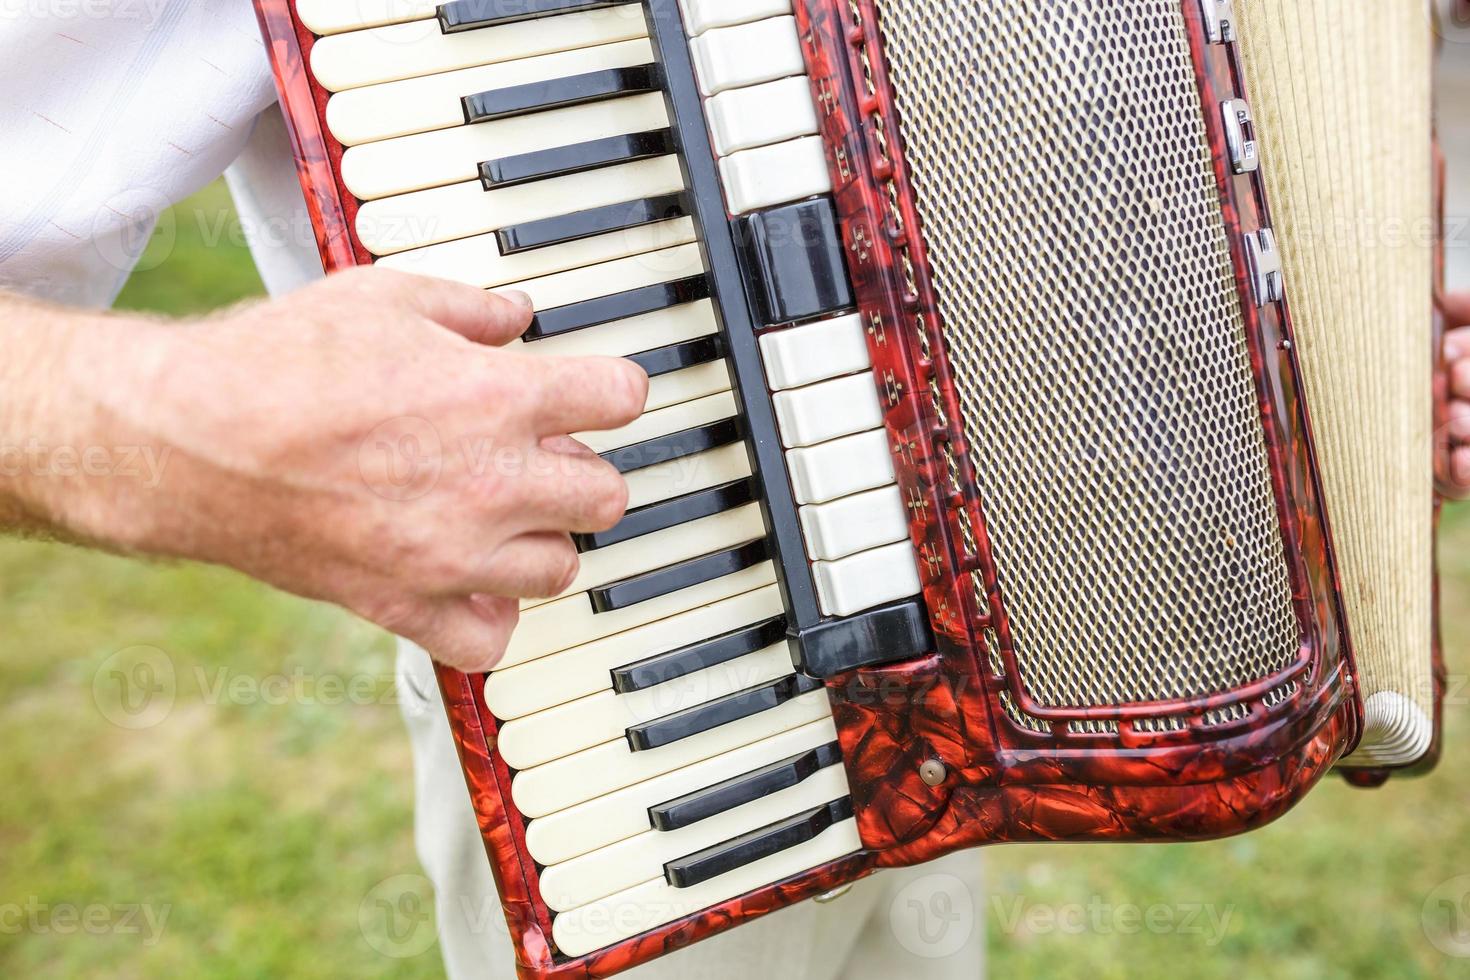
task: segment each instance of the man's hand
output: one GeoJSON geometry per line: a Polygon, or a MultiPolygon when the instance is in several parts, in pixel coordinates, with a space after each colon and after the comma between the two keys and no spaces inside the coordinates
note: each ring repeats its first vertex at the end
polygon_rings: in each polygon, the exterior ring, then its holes
{"type": "Polygon", "coordinates": [[[172,323],[26,307],[0,309],[13,322],[31,316],[47,322],[6,331],[5,342],[43,348],[1,370],[8,413],[0,419],[0,443],[147,448],[156,464],[152,479],[31,467],[0,475],[0,512],[115,550],[222,563],[299,595],[331,600],[425,646],[439,661],[468,670],[486,669],[500,657],[517,617],[517,598],[555,595],[569,585],[579,566],[568,532],[605,530],[622,517],[628,493],[621,475],[566,434],[622,426],[641,414],[648,379],[622,358],[541,358],[504,346],[524,332],[532,313],[521,297],[503,297],[462,285],[367,268],[342,274],[275,302],[252,305],[198,322],[172,323]]]}
{"type": "Polygon", "coordinates": [[[1446,303],[1446,333],[1444,345],[1451,401],[1448,410],[1448,423],[1451,446],[1450,477],[1459,486],[1470,486],[1470,293],[1458,293],[1448,297],[1446,303]]]}

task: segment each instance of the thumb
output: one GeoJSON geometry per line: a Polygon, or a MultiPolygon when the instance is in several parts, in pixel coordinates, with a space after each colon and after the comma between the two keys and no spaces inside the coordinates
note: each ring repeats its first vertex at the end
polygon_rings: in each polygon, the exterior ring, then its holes
{"type": "Polygon", "coordinates": [[[503,656],[518,618],[519,601],[510,598],[475,595],[450,597],[431,601],[433,607],[421,617],[417,635],[407,636],[428,651],[437,662],[466,673],[478,673],[490,670],[503,656]]]}

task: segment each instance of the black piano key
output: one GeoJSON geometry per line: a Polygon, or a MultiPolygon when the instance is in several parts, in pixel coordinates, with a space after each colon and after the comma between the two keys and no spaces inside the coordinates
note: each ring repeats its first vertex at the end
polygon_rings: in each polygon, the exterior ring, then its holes
{"type": "Polygon", "coordinates": [[[580,553],[590,552],[655,532],[728,511],[755,500],[758,492],[756,479],[750,477],[641,507],[629,512],[617,525],[607,531],[573,535],[573,541],[580,553]]]}
{"type": "Polygon", "coordinates": [[[851,797],[843,797],[808,811],[665,864],[665,879],[676,888],[690,887],[761,859],[810,841],[832,826],[853,816],[851,797]]]}
{"type": "Polygon", "coordinates": [[[735,573],[767,560],[769,553],[767,542],[762,538],[737,548],[692,559],[589,591],[594,612],[605,613],[628,607],[682,589],[735,573]]]}
{"type": "Polygon", "coordinates": [[[447,34],[513,23],[573,12],[600,9],[623,3],[629,0],[453,0],[437,7],[437,17],[443,34],[447,34]]]}
{"type": "Polygon", "coordinates": [[[662,77],[655,64],[609,69],[497,89],[465,96],[461,100],[466,124],[497,120],[552,109],[593,103],[627,95],[657,91],[662,88],[662,77]]]}
{"type": "Polygon", "coordinates": [[[510,255],[685,216],[689,212],[683,193],[673,193],[634,201],[623,202],[509,226],[495,232],[501,255],[510,255]]]}
{"type": "Polygon", "coordinates": [[[779,324],[805,319],[854,306],[854,298],[844,256],[845,249],[831,198],[823,197],[761,211],[739,219],[733,225],[757,317],[764,324],[779,324]]]}
{"type": "Polygon", "coordinates": [[[561,147],[509,156],[479,163],[480,179],[486,190],[515,186],[536,180],[569,175],[609,166],[666,155],[676,151],[671,129],[666,128],[589,141],[561,147]]]}
{"type": "Polygon", "coordinates": [[[796,786],[823,768],[839,763],[841,759],[840,746],[834,741],[769,765],[651,807],[648,811],[651,827],[662,832],[678,830],[776,792],[796,786]]]}
{"type": "Polygon", "coordinates": [[[709,730],[774,708],[822,686],[822,681],[800,674],[792,674],[775,681],[742,690],[706,703],[688,708],[649,722],[641,723],[626,729],[625,736],[633,752],[644,751],[661,747],[709,730]]]}
{"type": "Polygon", "coordinates": [[[531,341],[648,313],[708,298],[711,294],[708,277],[703,274],[669,282],[652,285],[549,309],[536,314],[522,340],[531,341]]]}
{"type": "Polygon", "coordinates": [[[600,454],[601,458],[615,467],[620,473],[625,474],[657,464],[694,455],[738,441],[743,434],[739,419],[732,417],[655,438],[600,454]]]}
{"type": "Polygon", "coordinates": [[[849,617],[828,620],[798,633],[792,640],[793,659],[797,669],[812,676],[827,678],[859,668],[912,659],[936,647],[930,626],[927,606],[920,600],[906,600],[859,613],[849,617]]]}
{"type": "Polygon", "coordinates": [[[723,346],[716,334],[630,355],[626,358],[642,368],[650,378],[717,360],[723,356],[723,346]]]}
{"type": "Polygon", "coordinates": [[[613,688],[617,693],[624,694],[648,688],[688,674],[754,653],[776,643],[785,636],[786,621],[784,616],[777,616],[754,625],[741,628],[679,648],[654,655],[632,664],[611,670],[613,688]]]}

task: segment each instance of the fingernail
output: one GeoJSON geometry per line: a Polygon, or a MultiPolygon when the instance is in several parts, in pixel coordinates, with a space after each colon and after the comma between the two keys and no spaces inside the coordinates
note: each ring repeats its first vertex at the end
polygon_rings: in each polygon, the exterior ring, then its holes
{"type": "Polygon", "coordinates": [[[509,289],[497,292],[499,295],[513,302],[527,310],[533,310],[533,302],[530,296],[526,293],[519,290],[509,289]]]}

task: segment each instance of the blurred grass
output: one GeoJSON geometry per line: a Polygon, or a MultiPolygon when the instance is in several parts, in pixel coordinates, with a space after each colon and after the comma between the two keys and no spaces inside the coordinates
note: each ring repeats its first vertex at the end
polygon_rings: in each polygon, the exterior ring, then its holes
{"type": "MultiPolygon", "coordinates": [[[[394,705],[212,698],[218,678],[260,678],[302,671],[389,683],[393,652],[386,636],[332,609],[286,597],[224,570],[184,565],[147,565],[48,543],[0,540],[0,607],[5,637],[0,676],[7,703],[0,721],[0,904],[148,904],[168,917],[160,938],[114,931],[104,935],[9,928],[0,913],[0,976],[235,977],[439,976],[437,951],[392,961],[373,951],[358,928],[358,906],[374,884],[391,875],[418,872],[411,839],[411,774],[406,742],[394,705]],[[162,649],[174,664],[178,696],[168,717],[144,731],[119,727],[104,718],[92,685],[115,652],[140,645],[162,649]]],[[[1470,749],[1463,696],[1447,710],[1446,764],[1433,776],[1363,793],[1330,780],[1284,819],[1258,833],[1229,841],[1185,846],[1013,845],[988,851],[989,894],[979,897],[989,931],[992,977],[1134,978],[1161,974],[1209,979],[1470,976],[1470,961],[1445,958],[1426,941],[1420,918],[1425,899],[1439,882],[1470,871],[1470,784],[1457,772],[1470,749]],[[1177,917],[1198,903],[1230,917],[1222,941],[1182,930],[1122,932],[1112,915],[1079,931],[1022,916],[1022,926],[1004,928],[1018,909],[1098,905],[1168,906],[1177,917]]],[[[119,305],[175,313],[209,310],[259,291],[238,235],[217,233],[229,197],[217,184],[177,209],[166,259],[131,280],[119,305]]],[[[1450,670],[1464,676],[1470,619],[1470,516],[1451,511],[1444,525],[1443,598],[1450,670]]]]}

